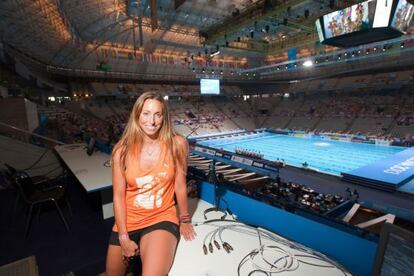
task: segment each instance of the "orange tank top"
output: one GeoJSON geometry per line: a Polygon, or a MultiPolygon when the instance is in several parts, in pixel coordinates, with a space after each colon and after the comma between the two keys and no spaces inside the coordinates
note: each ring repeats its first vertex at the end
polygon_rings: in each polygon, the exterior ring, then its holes
{"type": "MultiPolygon", "coordinates": [[[[144,228],[162,221],[169,221],[178,224],[178,219],[175,206],[174,193],[175,168],[174,163],[165,145],[161,145],[161,150],[159,160],[153,167],[147,170],[140,170],[138,153],[134,158],[128,158],[127,167],[125,175],[127,185],[126,192],[126,226],[128,232],[144,228]]],[[[118,232],[116,223],[113,228],[113,231],[118,232]]]]}

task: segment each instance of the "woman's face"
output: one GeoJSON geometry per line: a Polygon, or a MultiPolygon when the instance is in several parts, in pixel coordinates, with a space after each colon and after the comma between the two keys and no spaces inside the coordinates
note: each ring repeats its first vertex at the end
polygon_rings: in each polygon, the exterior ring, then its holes
{"type": "Polygon", "coordinates": [[[144,103],[142,110],[139,117],[139,125],[143,131],[148,137],[152,138],[156,138],[162,126],[163,122],[163,107],[162,103],[157,100],[151,99],[147,99],[144,103]]]}

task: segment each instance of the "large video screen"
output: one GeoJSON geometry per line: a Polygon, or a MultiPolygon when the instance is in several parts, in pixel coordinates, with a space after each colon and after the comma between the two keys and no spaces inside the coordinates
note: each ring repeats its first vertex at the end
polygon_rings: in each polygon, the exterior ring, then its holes
{"type": "Polygon", "coordinates": [[[220,93],[220,84],[219,79],[200,79],[200,92],[201,94],[212,95],[219,95],[220,93]]]}
{"type": "Polygon", "coordinates": [[[373,1],[368,1],[357,4],[338,11],[333,12],[323,16],[325,34],[325,38],[327,39],[338,36],[370,28],[374,17],[375,9],[375,0],[373,1]]]}
{"type": "Polygon", "coordinates": [[[393,0],[376,0],[375,16],[374,19],[373,24],[373,28],[388,27],[389,23],[393,0]]]}
{"type": "Polygon", "coordinates": [[[323,35],[322,43],[339,47],[352,47],[374,42],[381,41],[398,37],[409,31],[411,21],[414,13],[414,6],[405,0],[370,0],[324,15],[315,22],[319,38],[323,35]],[[318,24],[322,25],[322,30],[318,31],[318,24]]]}
{"type": "Polygon", "coordinates": [[[406,1],[407,0],[400,0],[397,5],[391,25],[394,28],[406,34],[409,29],[410,23],[413,16],[414,8],[414,6],[406,1]]]}
{"type": "Polygon", "coordinates": [[[320,19],[317,19],[315,23],[316,27],[319,40],[319,42],[323,42],[324,38],[322,29],[320,21],[320,19]]]}

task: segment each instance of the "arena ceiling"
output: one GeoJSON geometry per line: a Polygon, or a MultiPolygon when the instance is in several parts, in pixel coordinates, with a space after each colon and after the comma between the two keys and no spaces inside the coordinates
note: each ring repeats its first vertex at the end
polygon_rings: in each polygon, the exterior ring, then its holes
{"type": "Polygon", "coordinates": [[[189,56],[207,56],[219,50],[222,56],[249,58],[249,68],[263,66],[263,60],[267,56],[286,52],[289,47],[314,47],[317,40],[314,26],[316,18],[330,12],[363,1],[353,0],[344,1],[336,0],[0,0],[0,38],[3,44],[44,63],[57,66],[77,68],[82,61],[95,54],[101,46],[105,46],[138,50],[144,53],[178,54],[189,56]]]}
{"type": "Polygon", "coordinates": [[[314,19],[341,6],[350,4],[356,1],[296,0],[154,0],[1,0],[0,5],[0,28],[2,40],[24,52],[38,52],[35,56],[46,57],[49,62],[58,63],[69,56],[79,54],[76,50],[70,49],[74,40],[100,45],[106,43],[111,43],[123,47],[141,48],[150,53],[157,50],[166,52],[187,51],[194,53],[213,51],[219,48],[234,55],[260,56],[277,51],[285,46],[290,47],[316,41],[314,29],[314,19]]]}

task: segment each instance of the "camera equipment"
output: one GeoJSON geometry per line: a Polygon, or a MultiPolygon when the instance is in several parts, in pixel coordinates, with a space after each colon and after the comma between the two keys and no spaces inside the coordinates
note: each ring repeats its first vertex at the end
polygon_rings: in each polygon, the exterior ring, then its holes
{"type": "Polygon", "coordinates": [[[219,178],[218,180],[215,169],[216,162],[214,159],[210,164],[208,176],[208,181],[214,185],[214,207],[206,209],[204,212],[204,218],[207,219],[207,213],[214,211],[217,212],[222,212],[223,214],[221,217],[222,221],[226,216],[227,215],[226,210],[219,208],[219,203],[220,199],[218,191],[219,178]]]}
{"type": "Polygon", "coordinates": [[[86,153],[90,156],[93,154],[95,147],[96,142],[95,138],[91,137],[89,140],[86,153]]]}

